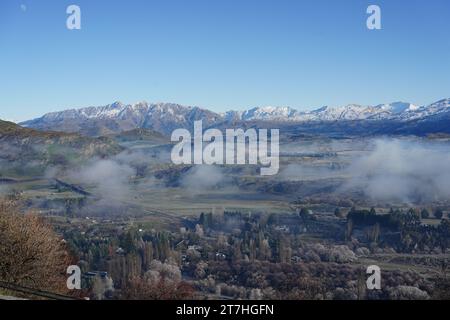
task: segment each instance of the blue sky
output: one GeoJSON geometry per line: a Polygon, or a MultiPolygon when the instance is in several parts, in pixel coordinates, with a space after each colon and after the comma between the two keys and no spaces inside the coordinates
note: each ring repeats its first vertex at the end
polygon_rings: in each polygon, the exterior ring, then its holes
{"type": "Polygon", "coordinates": [[[402,100],[424,105],[450,96],[450,0],[440,0],[235,0],[0,0],[0,119],[26,120],[49,112],[68,108],[107,104],[117,100],[129,103],[145,100],[152,102],[162,101],[201,106],[217,111],[267,105],[286,105],[305,110],[326,105],[339,105],[351,103],[375,104],[402,100]],[[366,10],[369,4],[378,4],[382,11],[382,30],[371,31],[366,28],[366,10]],[[71,4],[80,5],[82,15],[82,29],[69,31],[66,27],[66,7],[71,4]]]}

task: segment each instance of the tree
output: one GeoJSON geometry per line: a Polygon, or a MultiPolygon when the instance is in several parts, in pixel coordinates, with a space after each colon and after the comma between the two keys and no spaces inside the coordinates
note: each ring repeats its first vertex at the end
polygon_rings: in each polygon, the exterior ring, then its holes
{"type": "Polygon", "coordinates": [[[67,294],[66,277],[66,271],[71,261],[65,245],[62,240],[43,219],[34,214],[30,213],[25,214],[21,213],[16,203],[9,201],[0,201],[0,281],[6,282],[18,285],[50,292],[67,294]]]}
{"type": "Polygon", "coordinates": [[[434,215],[436,219],[442,219],[443,217],[443,212],[442,210],[438,208],[438,209],[435,210],[434,215]]]}
{"type": "Polygon", "coordinates": [[[262,260],[268,260],[271,258],[272,254],[271,248],[268,240],[263,238],[260,239],[259,252],[259,259],[262,260]]]}
{"type": "Polygon", "coordinates": [[[113,281],[110,277],[106,277],[102,278],[101,276],[97,275],[94,279],[92,287],[92,299],[97,300],[103,300],[109,296],[111,296],[114,290],[114,285],[113,281]]]}
{"type": "Polygon", "coordinates": [[[134,239],[132,234],[129,230],[125,235],[121,237],[120,242],[120,246],[128,253],[133,253],[136,251],[136,247],[134,239]]]}
{"type": "Polygon", "coordinates": [[[353,220],[348,218],[346,226],[345,237],[346,241],[350,241],[352,236],[353,230],[353,220]]]}
{"type": "Polygon", "coordinates": [[[430,215],[428,210],[424,208],[421,212],[421,218],[424,219],[428,219],[430,215]]]}
{"type": "Polygon", "coordinates": [[[291,250],[289,238],[285,237],[280,237],[279,241],[278,242],[278,256],[279,262],[283,263],[287,263],[290,262],[291,258],[292,250],[291,250]]]}
{"type": "Polygon", "coordinates": [[[309,219],[310,218],[309,215],[309,210],[305,209],[307,208],[302,208],[299,213],[299,215],[302,221],[306,224],[306,223],[309,219]]]}
{"type": "Polygon", "coordinates": [[[445,252],[448,247],[450,247],[450,221],[446,219],[442,220],[438,227],[439,234],[438,239],[438,241],[443,252],[445,252]]]}
{"type": "Polygon", "coordinates": [[[202,212],[199,218],[199,224],[202,225],[205,230],[209,229],[213,224],[213,218],[212,213],[208,213],[206,214],[202,212]]]}
{"type": "Polygon", "coordinates": [[[206,222],[205,215],[203,212],[200,214],[199,220],[199,224],[201,225],[205,225],[205,220],[206,222]]]}
{"type": "Polygon", "coordinates": [[[308,210],[306,208],[302,208],[299,213],[299,216],[303,218],[307,217],[308,215],[308,210]]]}
{"type": "Polygon", "coordinates": [[[240,261],[242,259],[241,246],[241,241],[237,239],[234,239],[234,241],[232,249],[232,259],[233,263],[240,261]]]}
{"type": "Polygon", "coordinates": [[[369,240],[374,243],[377,243],[379,238],[380,232],[380,225],[381,224],[377,223],[372,227],[370,229],[369,236],[369,240]]]}
{"type": "Polygon", "coordinates": [[[182,280],[180,268],[174,264],[168,263],[162,263],[159,261],[155,260],[151,262],[150,270],[143,276],[136,276],[131,278],[127,283],[123,291],[122,298],[132,300],[177,300],[192,299],[194,295],[194,290],[192,286],[182,280]]]}

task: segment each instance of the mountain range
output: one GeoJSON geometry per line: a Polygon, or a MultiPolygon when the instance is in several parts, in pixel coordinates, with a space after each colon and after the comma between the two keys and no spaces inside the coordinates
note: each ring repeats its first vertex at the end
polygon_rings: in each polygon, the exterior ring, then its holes
{"type": "Polygon", "coordinates": [[[421,134],[440,132],[450,133],[450,99],[444,99],[428,105],[418,106],[410,103],[400,102],[371,106],[354,104],[335,107],[324,107],[310,111],[300,111],[290,107],[258,107],[249,109],[245,111],[230,111],[223,113],[217,113],[206,109],[170,103],[153,103],[141,102],[134,104],[125,104],[117,102],[104,106],[81,108],[49,113],[39,118],[20,123],[22,126],[39,130],[50,131],[75,132],[90,136],[97,136],[108,135],[136,129],[151,129],[164,134],[170,134],[175,128],[183,128],[192,129],[194,121],[203,120],[204,127],[224,126],[239,123],[250,123],[263,126],[275,122],[282,126],[312,128],[316,126],[323,128],[324,124],[333,124],[333,126],[357,122],[370,128],[384,128],[388,133],[408,133],[413,134],[418,130],[421,134]]]}

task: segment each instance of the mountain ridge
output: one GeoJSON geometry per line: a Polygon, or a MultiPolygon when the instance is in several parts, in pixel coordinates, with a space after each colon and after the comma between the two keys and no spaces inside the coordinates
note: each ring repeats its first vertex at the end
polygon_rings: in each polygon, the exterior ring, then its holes
{"type": "Polygon", "coordinates": [[[355,104],[333,107],[326,106],[310,111],[302,111],[289,107],[256,107],[241,111],[230,111],[219,113],[195,106],[185,106],[173,103],[155,103],[141,102],[133,104],[125,104],[121,102],[117,102],[104,106],[70,109],[46,114],[41,117],[20,123],[22,126],[40,130],[50,131],[76,132],[91,136],[97,136],[114,134],[135,129],[151,129],[162,133],[168,134],[177,128],[192,128],[194,121],[203,120],[204,127],[209,127],[221,123],[258,121],[263,122],[279,122],[296,123],[319,122],[348,121],[360,120],[369,121],[395,121],[403,123],[423,120],[427,118],[441,116],[445,119],[450,110],[450,99],[443,99],[429,105],[419,106],[406,102],[397,102],[372,106],[355,104]]]}

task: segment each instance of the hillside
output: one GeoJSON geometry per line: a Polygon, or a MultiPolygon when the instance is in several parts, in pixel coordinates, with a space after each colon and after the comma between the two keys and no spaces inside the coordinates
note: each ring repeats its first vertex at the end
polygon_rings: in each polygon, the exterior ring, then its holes
{"type": "Polygon", "coordinates": [[[3,168],[10,166],[19,167],[20,165],[31,166],[62,165],[67,165],[72,162],[94,157],[103,157],[121,152],[122,148],[110,138],[95,138],[85,137],[78,134],[74,134],[57,132],[45,132],[22,127],[13,123],[0,120],[0,160],[3,161],[3,168]]]}
{"type": "Polygon", "coordinates": [[[109,135],[110,138],[120,143],[123,142],[128,142],[145,141],[146,143],[157,144],[166,144],[170,143],[170,138],[156,131],[149,129],[142,129],[138,128],[131,130],[122,132],[118,134],[109,135]]]}

